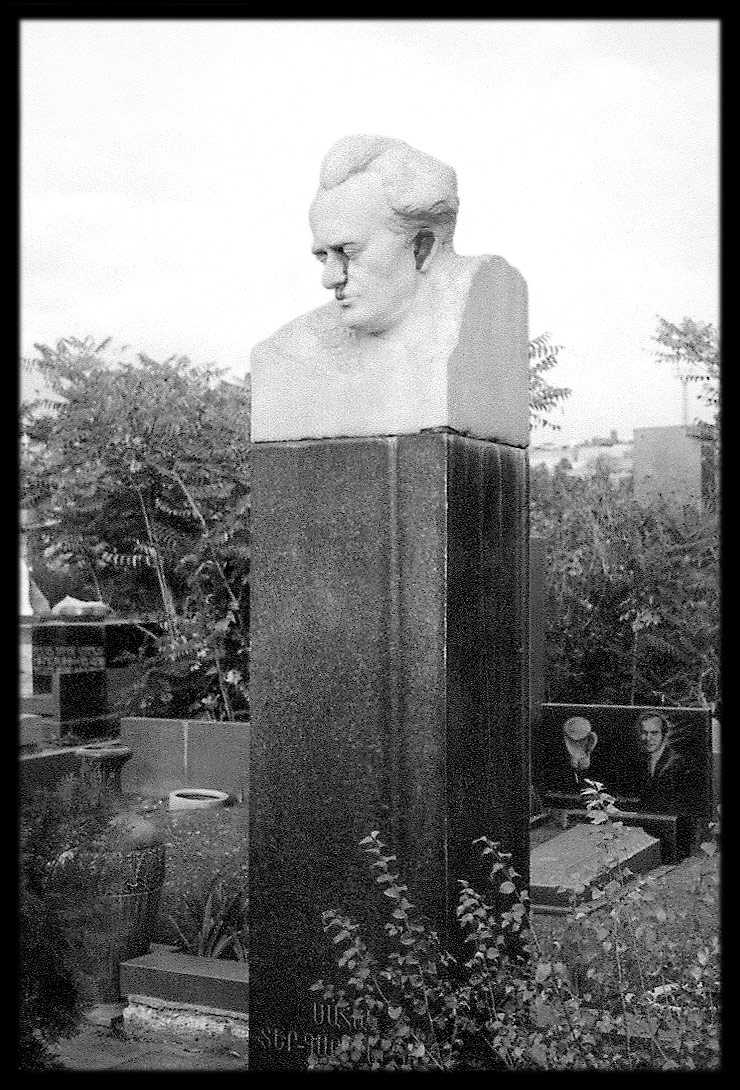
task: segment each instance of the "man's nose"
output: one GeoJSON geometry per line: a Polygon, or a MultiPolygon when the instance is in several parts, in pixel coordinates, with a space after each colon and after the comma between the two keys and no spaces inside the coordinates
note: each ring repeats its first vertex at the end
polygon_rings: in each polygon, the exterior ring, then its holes
{"type": "Polygon", "coordinates": [[[347,279],[347,262],[342,256],[329,254],[323,268],[322,279],[322,286],[328,289],[333,289],[345,283],[347,279]]]}

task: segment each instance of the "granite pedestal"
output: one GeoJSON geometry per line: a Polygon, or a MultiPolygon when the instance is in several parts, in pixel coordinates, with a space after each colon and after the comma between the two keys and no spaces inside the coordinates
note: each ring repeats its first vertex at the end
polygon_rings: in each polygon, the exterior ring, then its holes
{"type": "Polygon", "coordinates": [[[326,1050],[344,1028],[340,1013],[315,1003],[310,983],[333,972],[332,949],[322,930],[321,911],[336,907],[364,924],[370,943],[380,944],[389,903],[373,880],[358,841],[376,829],[397,857],[410,897],[452,941],[458,878],[488,887],[488,871],[472,841],[483,834],[500,841],[526,882],[529,868],[528,635],[527,591],[528,575],[527,457],[524,448],[462,436],[444,429],[417,435],[256,443],[252,463],[252,522],[250,830],[250,1068],[304,1068],[310,1049],[326,1050]]]}

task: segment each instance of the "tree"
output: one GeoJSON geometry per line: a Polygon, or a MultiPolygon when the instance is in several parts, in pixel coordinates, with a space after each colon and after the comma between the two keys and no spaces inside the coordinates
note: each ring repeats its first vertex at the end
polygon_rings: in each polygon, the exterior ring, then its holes
{"type": "MultiPolygon", "coordinates": [[[[698,437],[710,441],[705,448],[705,456],[707,460],[705,492],[707,504],[713,505],[718,513],[720,508],[719,481],[721,452],[720,345],[718,330],[710,323],[701,322],[685,317],[680,325],[673,324],[658,316],[658,327],[653,339],[660,346],[656,354],[658,361],[670,363],[681,383],[684,396],[690,383],[701,384],[700,395],[705,404],[714,411],[713,429],[704,425],[704,433],[698,437]]],[[[684,398],[684,424],[688,424],[686,403],[684,398]]]]}
{"type": "Polygon", "coordinates": [[[551,474],[544,465],[531,471],[531,529],[547,543],[548,599],[545,636],[548,653],[548,700],[575,703],[709,705],[719,697],[719,534],[717,513],[666,500],[640,505],[633,498],[631,479],[613,481],[606,473],[580,479],[558,468],[551,474]]]}
{"type": "Polygon", "coordinates": [[[658,360],[671,364],[677,376],[685,388],[690,383],[701,383],[701,396],[705,403],[719,413],[720,367],[720,348],[718,331],[712,324],[693,320],[685,316],[679,326],[658,316],[658,326],[653,339],[660,346],[656,354],[658,360]]]}
{"type": "Polygon", "coordinates": [[[108,340],[98,345],[89,338],[64,338],[53,348],[39,344],[37,366],[53,391],[65,400],[48,413],[38,402],[22,405],[21,504],[36,515],[37,528],[30,552],[42,552],[47,563],[86,573],[95,593],[120,611],[161,625],[159,672],[151,676],[174,714],[196,709],[231,719],[247,707],[249,528],[249,388],[224,381],[220,370],[195,367],[184,355],[159,363],[142,354],[129,363],[110,353],[108,340]]]}
{"type": "Polygon", "coordinates": [[[553,343],[550,332],[545,332],[529,342],[529,395],[530,429],[540,426],[559,430],[560,426],[547,419],[547,414],[560,402],[570,396],[571,392],[569,388],[552,386],[545,376],[558,363],[558,355],[563,347],[553,343]]]}
{"type": "MultiPolygon", "coordinates": [[[[222,370],[197,368],[183,355],[159,363],[142,353],[128,360],[109,343],[71,337],[59,340],[55,346],[36,345],[38,357],[32,361],[47,388],[44,396],[21,406],[21,505],[35,516],[28,551],[37,573],[46,570],[46,588],[107,601],[121,614],[161,626],[158,658],[149,673],[150,686],[141,710],[179,714],[203,712],[232,719],[247,709],[248,642],[250,386],[224,382],[222,370]]],[[[533,424],[558,427],[547,420],[548,411],[571,392],[551,385],[544,376],[556,365],[559,350],[547,332],[530,343],[530,403],[533,424]]]]}

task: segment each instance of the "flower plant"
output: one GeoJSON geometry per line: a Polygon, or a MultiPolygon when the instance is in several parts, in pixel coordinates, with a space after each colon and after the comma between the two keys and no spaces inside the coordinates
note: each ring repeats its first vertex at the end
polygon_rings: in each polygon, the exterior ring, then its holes
{"type": "MultiPolygon", "coordinates": [[[[589,909],[572,906],[565,938],[541,939],[533,923],[527,892],[501,845],[484,836],[476,842],[491,860],[491,890],[483,895],[461,879],[456,918],[471,957],[463,961],[453,955],[413,903],[377,830],[360,842],[391,912],[385,930],[392,947],[382,961],[367,946],[356,923],[333,909],[323,912],[323,927],[337,953],[337,979],[317,981],[311,988],[349,1014],[357,1031],[340,1037],[331,1055],[308,1058],[311,1070],[630,1070],[713,1069],[719,1067],[719,941],[697,927],[682,942],[676,938],[675,921],[648,881],[638,885],[626,867],[619,864],[618,845],[622,828],[614,802],[599,783],[588,781],[585,798],[593,823],[604,826],[609,880],[593,892],[589,909]]],[[[716,909],[719,880],[715,839],[703,846],[706,864],[697,880],[695,895],[716,909]]]]}

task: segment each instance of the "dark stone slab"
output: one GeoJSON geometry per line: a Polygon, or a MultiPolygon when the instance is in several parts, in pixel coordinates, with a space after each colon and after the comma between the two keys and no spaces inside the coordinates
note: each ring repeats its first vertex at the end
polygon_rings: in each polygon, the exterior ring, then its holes
{"type": "Polygon", "coordinates": [[[102,623],[48,620],[33,626],[32,640],[33,683],[35,692],[52,692],[52,678],[59,673],[67,674],[105,671],[105,629],[102,623]]]}
{"type": "Polygon", "coordinates": [[[310,983],[331,972],[333,960],[321,926],[322,909],[341,908],[363,924],[371,941],[380,941],[388,903],[372,880],[359,840],[377,829],[397,857],[411,897],[443,931],[452,927],[459,877],[484,886],[488,873],[471,841],[484,834],[500,840],[526,881],[529,859],[528,653],[526,451],[445,432],[414,436],[256,444],[253,449],[252,510],[250,864],[251,1066],[256,1069],[303,1066],[314,1035],[343,1032],[337,1012],[314,1007],[310,983]],[[276,1031],[293,1049],[273,1047],[276,1031]]]}
{"type": "Polygon", "coordinates": [[[63,734],[74,733],[84,738],[118,733],[117,709],[124,705],[126,690],[131,690],[143,672],[142,664],[130,665],[132,657],[137,655],[147,637],[141,626],[122,621],[106,620],[98,622],[66,620],[43,620],[31,626],[33,687],[35,693],[47,695],[51,700],[63,734]]]}
{"type": "Polygon", "coordinates": [[[531,872],[530,895],[533,908],[545,906],[567,908],[574,894],[578,900],[590,900],[591,889],[603,884],[623,866],[637,875],[660,865],[661,860],[660,842],[639,827],[628,827],[616,831],[603,825],[580,823],[533,848],[531,855],[531,872]]]}
{"type": "Polygon", "coordinates": [[[57,711],[61,735],[73,734],[83,738],[91,738],[117,735],[120,729],[120,717],[108,711],[106,670],[92,671],[59,672],[54,679],[54,687],[57,698],[57,711]]]}
{"type": "Polygon", "coordinates": [[[160,947],[145,955],[122,962],[120,967],[121,995],[149,996],[176,1003],[185,1003],[220,1010],[248,1013],[249,973],[247,963],[222,959],[195,956],[167,950],[160,947]]]}
{"type": "Polygon", "coordinates": [[[636,706],[554,704],[543,704],[540,715],[532,725],[533,781],[544,803],[559,808],[575,807],[582,803],[579,794],[580,787],[571,768],[563,740],[563,723],[572,716],[582,716],[589,720],[598,740],[592,753],[590,767],[582,775],[603,783],[607,791],[616,797],[620,808],[629,812],[674,814],[678,818],[676,850],[680,857],[690,853],[706,834],[708,822],[712,820],[711,714],[710,709],[636,706]],[[674,798],[661,806],[656,791],[646,792],[646,759],[641,749],[637,720],[646,711],[661,712],[672,724],[669,742],[682,761],[681,799],[674,798]]]}
{"type": "Polygon", "coordinates": [[[530,702],[532,728],[539,717],[541,705],[545,702],[546,688],[546,654],[545,643],[546,599],[546,546],[544,540],[531,536],[529,546],[529,586],[530,664],[530,702]]]}
{"type": "Polygon", "coordinates": [[[106,658],[106,626],[102,623],[55,621],[49,621],[32,626],[32,661],[33,685],[35,692],[52,694],[61,735],[74,734],[82,738],[89,738],[117,734],[119,726],[117,716],[110,714],[107,697],[106,658]]]}

